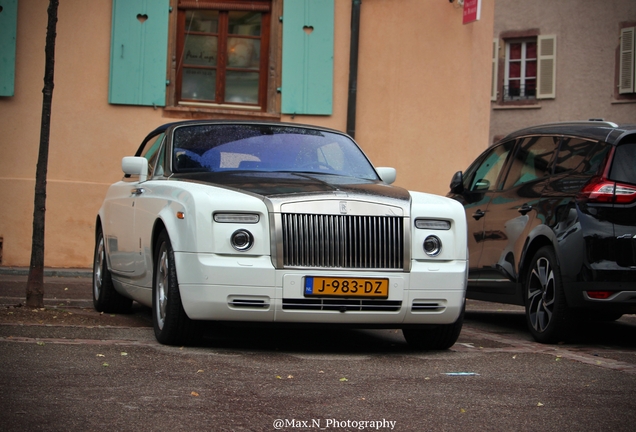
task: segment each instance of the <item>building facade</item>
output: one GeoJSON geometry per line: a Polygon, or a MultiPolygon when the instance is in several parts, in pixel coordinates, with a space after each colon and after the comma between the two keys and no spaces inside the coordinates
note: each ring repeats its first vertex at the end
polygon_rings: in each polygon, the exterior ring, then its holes
{"type": "Polygon", "coordinates": [[[535,124],[563,121],[601,119],[618,123],[636,123],[636,103],[634,37],[636,26],[636,3],[632,0],[535,0],[531,1],[497,0],[495,6],[491,96],[491,119],[490,142],[494,142],[512,131],[535,124]]]}
{"type": "MultiPolygon", "coordinates": [[[[463,9],[457,1],[439,0],[63,0],[59,3],[47,191],[45,265],[52,267],[91,267],[96,214],[109,184],[121,179],[121,157],[133,154],[146,134],[158,125],[182,119],[201,118],[275,120],[324,126],[346,131],[352,96],[355,92],[355,139],[376,166],[392,166],[398,169],[397,185],[445,195],[452,173],[463,168],[487,145],[489,129],[490,50],[493,28],[494,0],[482,0],[480,21],[462,24],[463,9]],[[350,81],[352,44],[357,47],[357,80],[350,81]],[[359,30],[353,25],[356,12],[359,17],[359,30]]],[[[0,81],[0,266],[28,266],[30,257],[34,186],[40,131],[48,0],[4,0],[0,21],[1,39],[15,41],[1,46],[0,81]]]]}

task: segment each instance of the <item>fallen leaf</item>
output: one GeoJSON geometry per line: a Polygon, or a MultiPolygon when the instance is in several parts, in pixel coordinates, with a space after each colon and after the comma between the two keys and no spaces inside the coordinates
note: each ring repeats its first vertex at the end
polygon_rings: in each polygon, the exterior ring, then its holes
{"type": "Polygon", "coordinates": [[[101,365],[104,367],[108,367],[111,366],[107,363],[105,362],[101,365]]]}
{"type": "Polygon", "coordinates": [[[105,357],[105,355],[101,354],[96,354],[96,357],[105,357]]]}
{"type": "Polygon", "coordinates": [[[197,392],[193,391],[191,392],[191,396],[198,397],[199,397],[199,394],[197,392]]]}
{"type": "Polygon", "coordinates": [[[340,382],[344,382],[348,381],[348,379],[344,377],[343,377],[339,379],[340,382]]]}
{"type": "Polygon", "coordinates": [[[537,406],[539,407],[543,407],[545,405],[543,403],[539,402],[538,402],[537,406]]]}
{"type": "Polygon", "coordinates": [[[44,342],[40,341],[39,342],[38,340],[37,345],[42,346],[46,345],[45,344],[44,342]]]}
{"type": "Polygon", "coordinates": [[[126,356],[129,355],[125,352],[121,352],[121,356],[126,356]]]}
{"type": "Polygon", "coordinates": [[[205,371],[201,369],[196,372],[198,373],[202,373],[205,371]]]}
{"type": "Polygon", "coordinates": [[[282,377],[278,375],[277,374],[276,379],[282,379],[282,377]]]}
{"type": "Polygon", "coordinates": [[[517,355],[513,355],[513,357],[511,358],[516,359],[517,357],[517,355]]]}
{"type": "Polygon", "coordinates": [[[465,409],[461,408],[460,411],[460,413],[464,413],[467,411],[465,409]]]}
{"type": "Polygon", "coordinates": [[[293,375],[289,375],[288,374],[287,379],[293,379],[294,378],[293,375]]]}
{"type": "Polygon", "coordinates": [[[67,291],[69,289],[66,287],[65,286],[64,291],[67,291]]]}

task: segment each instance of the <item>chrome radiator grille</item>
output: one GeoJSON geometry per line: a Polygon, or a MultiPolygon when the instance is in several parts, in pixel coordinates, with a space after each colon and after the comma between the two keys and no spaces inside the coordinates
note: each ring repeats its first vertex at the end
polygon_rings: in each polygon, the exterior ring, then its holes
{"type": "Polygon", "coordinates": [[[283,252],[283,266],[290,267],[340,268],[355,269],[403,269],[404,262],[403,218],[390,216],[364,216],[282,213],[283,252]]]}

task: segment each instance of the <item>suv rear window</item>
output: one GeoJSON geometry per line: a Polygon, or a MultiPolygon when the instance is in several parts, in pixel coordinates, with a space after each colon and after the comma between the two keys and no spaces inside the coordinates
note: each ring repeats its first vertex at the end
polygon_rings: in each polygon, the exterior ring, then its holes
{"type": "MultiPolygon", "coordinates": [[[[618,146],[614,155],[614,159],[610,175],[611,180],[624,183],[636,184],[636,145],[635,141],[630,143],[625,143],[618,146]]],[[[636,137],[629,140],[631,141],[636,140],[636,137]]]]}

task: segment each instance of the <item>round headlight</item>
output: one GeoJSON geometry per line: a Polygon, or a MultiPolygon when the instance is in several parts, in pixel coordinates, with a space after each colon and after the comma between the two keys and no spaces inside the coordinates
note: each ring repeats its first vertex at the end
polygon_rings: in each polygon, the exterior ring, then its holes
{"type": "Polygon", "coordinates": [[[424,250],[426,254],[432,257],[439,255],[441,251],[442,247],[442,242],[437,236],[431,235],[425,238],[423,246],[424,250]]]}
{"type": "Polygon", "coordinates": [[[244,229],[239,229],[232,234],[230,240],[232,245],[234,249],[241,252],[249,250],[254,244],[254,239],[252,234],[248,231],[244,229]]]}

